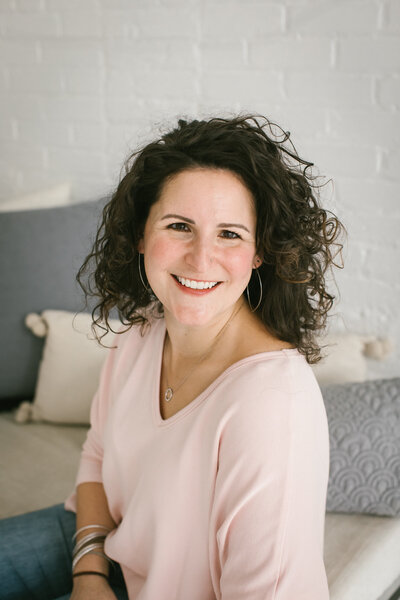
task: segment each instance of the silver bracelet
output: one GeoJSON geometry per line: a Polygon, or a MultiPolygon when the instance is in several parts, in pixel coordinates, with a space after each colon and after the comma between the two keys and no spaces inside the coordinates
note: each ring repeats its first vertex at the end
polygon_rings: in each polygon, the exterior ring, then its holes
{"type": "Polygon", "coordinates": [[[72,538],[72,541],[74,541],[79,533],[86,530],[95,528],[105,530],[109,533],[112,530],[102,525],[94,524],[93,525],[89,525],[82,527],[76,531],[72,538]]]}
{"type": "MultiPolygon", "coordinates": [[[[97,552],[96,550],[92,550],[90,553],[90,554],[94,554],[103,558],[110,563],[110,564],[113,570],[115,567],[115,563],[103,552],[97,552]]],[[[72,572],[73,572],[76,565],[80,559],[79,559],[72,563],[72,572]]]]}
{"type": "Polygon", "coordinates": [[[86,555],[98,549],[99,549],[103,550],[104,546],[103,544],[97,543],[93,543],[83,548],[78,552],[77,552],[73,558],[72,563],[72,571],[73,571],[78,562],[86,555]]]}
{"type": "Polygon", "coordinates": [[[93,541],[100,542],[104,543],[106,536],[107,535],[99,534],[97,531],[96,533],[92,533],[85,536],[78,541],[75,546],[73,550],[73,556],[83,547],[88,544],[88,543],[93,541]]]}
{"type": "Polygon", "coordinates": [[[113,569],[115,568],[115,564],[113,560],[108,557],[104,552],[105,551],[101,552],[93,551],[90,553],[93,554],[100,556],[108,561],[113,569]]]}

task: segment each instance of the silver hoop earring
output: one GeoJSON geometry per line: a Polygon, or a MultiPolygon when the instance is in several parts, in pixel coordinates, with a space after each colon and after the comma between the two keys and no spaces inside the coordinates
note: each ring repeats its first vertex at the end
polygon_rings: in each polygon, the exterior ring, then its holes
{"type": "Polygon", "coordinates": [[[251,312],[255,312],[259,307],[261,304],[262,299],[263,295],[263,289],[261,277],[259,272],[258,269],[255,269],[256,273],[257,273],[260,287],[260,293],[259,300],[256,306],[252,307],[250,299],[249,290],[248,285],[246,288],[246,292],[249,306],[251,310],[251,312]]]}
{"type": "Polygon", "coordinates": [[[138,255],[138,264],[139,276],[143,286],[147,292],[151,293],[151,287],[147,286],[144,281],[142,274],[141,267],[141,263],[140,258],[141,254],[139,252],[138,255]]]}

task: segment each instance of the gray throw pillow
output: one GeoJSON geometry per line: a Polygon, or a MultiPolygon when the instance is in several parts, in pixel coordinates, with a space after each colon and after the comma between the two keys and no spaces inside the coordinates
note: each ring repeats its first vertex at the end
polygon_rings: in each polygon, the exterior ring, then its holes
{"type": "Polygon", "coordinates": [[[0,329],[2,333],[3,345],[0,363],[0,408],[6,406],[5,399],[25,399],[33,396],[44,339],[34,337],[24,324],[26,314],[32,312],[40,313],[46,309],[78,311],[84,307],[83,295],[75,280],[76,273],[91,247],[101,215],[101,210],[107,199],[54,208],[0,213],[0,329]]]}
{"type": "Polygon", "coordinates": [[[400,378],[394,378],[346,384],[334,384],[322,388],[323,396],[328,419],[330,443],[330,470],[327,499],[327,512],[361,513],[390,516],[400,516],[400,378]]]}

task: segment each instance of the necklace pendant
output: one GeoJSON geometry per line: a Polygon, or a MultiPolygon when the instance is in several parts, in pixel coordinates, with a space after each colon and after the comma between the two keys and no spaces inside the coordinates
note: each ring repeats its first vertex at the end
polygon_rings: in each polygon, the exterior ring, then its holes
{"type": "Polygon", "coordinates": [[[173,391],[171,387],[168,387],[165,392],[164,398],[166,402],[172,401],[171,400],[173,396],[173,391]]]}

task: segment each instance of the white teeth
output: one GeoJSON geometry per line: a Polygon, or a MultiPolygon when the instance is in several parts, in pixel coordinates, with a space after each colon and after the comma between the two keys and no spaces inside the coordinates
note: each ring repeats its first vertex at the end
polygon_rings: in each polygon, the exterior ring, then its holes
{"type": "Polygon", "coordinates": [[[218,282],[195,281],[187,279],[177,276],[177,278],[179,282],[180,283],[186,287],[193,289],[209,289],[215,286],[218,282]]]}

